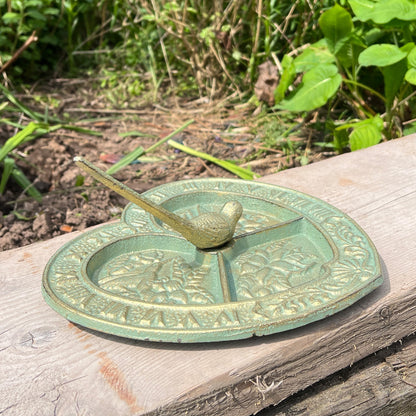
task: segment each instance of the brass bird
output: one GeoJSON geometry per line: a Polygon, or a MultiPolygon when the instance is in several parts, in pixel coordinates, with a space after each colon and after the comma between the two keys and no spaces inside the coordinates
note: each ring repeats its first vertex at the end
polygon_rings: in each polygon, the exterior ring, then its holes
{"type": "Polygon", "coordinates": [[[198,248],[203,249],[214,248],[223,245],[232,239],[235,231],[236,225],[242,214],[243,209],[241,204],[237,201],[229,201],[225,203],[220,212],[214,212],[204,213],[189,220],[185,219],[155,203],[149,199],[141,195],[106,173],[88,161],[81,157],[77,156],[74,160],[78,167],[91,174],[94,178],[122,196],[145,210],[169,226],[198,248]]]}

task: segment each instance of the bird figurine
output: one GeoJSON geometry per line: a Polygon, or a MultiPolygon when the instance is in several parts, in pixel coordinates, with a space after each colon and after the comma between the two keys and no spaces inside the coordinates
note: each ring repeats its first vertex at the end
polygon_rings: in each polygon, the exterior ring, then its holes
{"type": "Polygon", "coordinates": [[[220,212],[211,212],[201,214],[189,220],[181,217],[136,192],[103,171],[88,161],[81,157],[77,156],[74,160],[78,167],[91,174],[94,178],[122,196],[131,202],[137,205],[171,227],[198,248],[203,249],[215,248],[223,245],[231,240],[235,231],[236,225],[242,214],[243,209],[241,204],[237,201],[229,201],[225,203],[220,212]]]}

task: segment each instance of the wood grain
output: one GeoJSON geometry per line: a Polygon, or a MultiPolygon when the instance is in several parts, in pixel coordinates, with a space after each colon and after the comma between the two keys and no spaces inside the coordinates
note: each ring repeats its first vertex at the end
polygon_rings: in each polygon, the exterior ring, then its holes
{"type": "Polygon", "coordinates": [[[260,412],[257,416],[328,416],[335,415],[352,416],[356,415],[377,416],[414,416],[416,412],[416,336],[413,335],[397,343],[392,346],[362,360],[350,368],[341,371],[316,384],[303,392],[289,398],[279,405],[260,412]]]}
{"type": "Polygon", "coordinates": [[[316,196],[336,206],[354,218],[366,231],[377,247],[383,262],[385,281],[381,287],[351,307],[329,318],[286,333],[235,342],[192,345],[159,344],[127,340],[75,326],[49,308],[41,297],[41,276],[46,263],[55,250],[74,237],[75,233],[0,254],[0,415],[152,415],[251,415],[272,404],[276,404],[293,394],[414,332],[416,327],[416,215],[416,136],[404,138],[307,166],[264,177],[262,181],[290,187],[316,196]]]}

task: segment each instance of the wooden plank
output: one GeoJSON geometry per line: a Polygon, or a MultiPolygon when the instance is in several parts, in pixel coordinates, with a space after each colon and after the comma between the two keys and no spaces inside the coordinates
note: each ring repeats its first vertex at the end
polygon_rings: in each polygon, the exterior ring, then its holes
{"type": "Polygon", "coordinates": [[[291,397],[277,406],[262,411],[257,416],[329,416],[334,415],[353,416],[357,415],[376,416],[414,416],[416,412],[416,336],[413,335],[392,346],[362,360],[350,368],[341,371],[333,375],[302,392],[291,397]]]}
{"type": "Polygon", "coordinates": [[[415,331],[416,313],[414,306],[416,294],[416,237],[415,219],[416,197],[416,136],[406,138],[267,177],[263,181],[291,187],[319,197],[351,215],[366,231],[377,247],[384,265],[385,283],[377,290],[346,310],[322,321],[286,333],[235,342],[193,345],[156,344],[126,340],[84,329],[68,322],[48,307],[41,297],[41,277],[44,266],[54,251],[76,235],[69,235],[8,252],[0,253],[0,404],[0,415],[72,414],[99,415],[207,415],[249,415],[280,401],[343,368],[415,331]]]}

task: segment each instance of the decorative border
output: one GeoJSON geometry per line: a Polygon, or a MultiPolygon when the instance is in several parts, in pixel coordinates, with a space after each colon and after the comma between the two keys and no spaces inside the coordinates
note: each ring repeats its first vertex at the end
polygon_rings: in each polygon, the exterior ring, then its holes
{"type": "Polygon", "coordinates": [[[382,283],[382,275],[378,255],[373,244],[361,228],[349,217],[323,201],[299,192],[273,185],[233,179],[199,179],[166,184],[148,191],[144,194],[159,204],[174,198],[201,192],[227,195],[231,199],[242,195],[270,202],[302,216],[319,230],[336,250],[334,260],[323,266],[325,270],[321,279],[272,295],[250,300],[210,305],[170,305],[154,304],[113,296],[93,285],[86,283],[85,265],[89,258],[105,246],[119,240],[159,232],[171,239],[173,233],[161,227],[143,210],[130,204],[124,210],[121,222],[107,225],[85,233],[63,246],[50,260],[45,269],[43,279],[43,292],[45,299],[52,308],[70,320],[90,328],[126,337],[156,341],[185,342],[217,341],[246,338],[255,335],[264,335],[298,327],[323,318],[341,310],[353,303],[382,283]]]}

